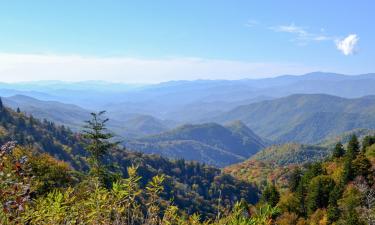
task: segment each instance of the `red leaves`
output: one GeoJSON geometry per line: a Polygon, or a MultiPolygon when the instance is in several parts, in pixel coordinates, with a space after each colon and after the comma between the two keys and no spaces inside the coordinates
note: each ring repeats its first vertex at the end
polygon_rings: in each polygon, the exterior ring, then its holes
{"type": "Polygon", "coordinates": [[[15,142],[9,142],[4,145],[0,147],[0,200],[2,204],[4,213],[5,213],[9,221],[12,221],[20,211],[23,211],[26,203],[30,200],[30,184],[32,177],[31,178],[29,172],[31,169],[28,163],[28,156],[23,156],[21,157],[13,152],[15,146],[15,142]]]}

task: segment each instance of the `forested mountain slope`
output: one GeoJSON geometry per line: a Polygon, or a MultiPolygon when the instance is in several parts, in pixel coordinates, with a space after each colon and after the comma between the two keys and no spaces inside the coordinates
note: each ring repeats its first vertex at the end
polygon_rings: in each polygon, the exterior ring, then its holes
{"type": "Polygon", "coordinates": [[[330,136],[338,135],[344,132],[358,128],[364,128],[375,129],[375,96],[369,96],[353,99],[348,99],[335,96],[320,94],[297,94],[286,97],[242,106],[221,115],[213,120],[224,122],[234,120],[240,120],[251,127],[258,134],[262,136],[278,142],[290,142],[315,143],[321,141],[330,136]]]}
{"type": "MultiPolygon", "coordinates": [[[[225,203],[231,205],[237,200],[242,198],[254,203],[258,200],[258,189],[250,184],[239,180],[229,175],[223,174],[220,169],[198,163],[181,160],[171,160],[155,155],[149,155],[125,150],[119,147],[114,147],[104,161],[114,166],[114,171],[126,177],[128,173],[127,168],[133,165],[137,166],[139,175],[141,176],[140,182],[142,186],[146,185],[153,176],[164,174],[165,178],[165,190],[162,195],[165,200],[173,199],[174,204],[184,209],[185,212],[190,214],[199,211],[206,217],[213,217],[217,210],[217,199],[220,195],[225,203]]],[[[62,160],[68,164],[62,168],[74,174],[81,174],[88,170],[89,165],[87,159],[88,155],[83,146],[88,142],[79,134],[77,134],[62,126],[58,126],[46,120],[42,121],[26,115],[22,112],[18,113],[0,104],[0,144],[4,144],[8,141],[14,141],[29,154],[37,157],[44,154],[50,155],[51,157],[37,160],[62,160]]],[[[47,168],[37,173],[43,174],[48,172],[57,172],[54,176],[58,176],[59,173],[54,166],[52,171],[47,168]]],[[[67,179],[79,180],[82,175],[72,177],[67,179]]],[[[48,176],[43,178],[48,180],[48,176]]],[[[54,181],[50,181],[52,186],[54,181]]],[[[37,165],[34,166],[41,168],[37,165]]]]}
{"type": "Polygon", "coordinates": [[[182,158],[190,160],[195,160],[206,163],[219,166],[223,166],[238,162],[247,158],[266,146],[268,143],[258,136],[245,125],[238,121],[224,126],[214,123],[210,123],[195,125],[184,125],[175,129],[157,135],[149,136],[125,143],[126,147],[148,153],[155,153],[174,158],[182,158]]]}

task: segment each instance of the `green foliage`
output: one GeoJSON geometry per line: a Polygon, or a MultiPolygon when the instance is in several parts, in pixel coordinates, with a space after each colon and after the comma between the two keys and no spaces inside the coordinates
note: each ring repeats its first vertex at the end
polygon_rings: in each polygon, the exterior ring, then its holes
{"type": "MultiPolygon", "coordinates": [[[[243,203],[236,203],[232,211],[228,209],[221,216],[211,220],[203,220],[199,214],[194,214],[190,216],[184,216],[182,210],[161,198],[164,191],[165,175],[154,176],[143,189],[140,183],[141,177],[137,175],[137,167],[133,166],[128,168],[128,177],[120,179],[113,184],[111,189],[104,188],[96,176],[87,176],[79,183],[72,183],[73,187],[66,187],[55,189],[46,194],[37,194],[38,182],[30,182],[28,178],[34,171],[25,169],[30,168],[22,156],[23,151],[14,150],[14,144],[10,143],[1,148],[1,169],[6,175],[0,177],[6,179],[0,183],[2,187],[0,200],[4,208],[0,214],[1,224],[57,224],[102,224],[167,225],[189,225],[194,224],[198,225],[259,224],[270,224],[279,213],[278,209],[266,205],[253,208],[254,214],[250,216],[247,204],[243,203]]],[[[51,161],[45,168],[49,166],[60,168],[51,161]]],[[[31,160],[35,160],[39,156],[34,156],[31,160]]]]}
{"type": "Polygon", "coordinates": [[[338,206],[338,200],[342,197],[343,187],[340,183],[339,185],[335,185],[335,187],[330,191],[329,198],[329,204],[327,210],[327,219],[329,223],[332,223],[338,220],[341,212],[338,206]]]}
{"type": "Polygon", "coordinates": [[[254,129],[256,133],[262,136],[278,142],[288,142],[292,141],[304,143],[316,143],[322,141],[330,136],[335,135],[358,128],[366,128],[373,129],[375,126],[373,97],[369,102],[369,98],[351,99],[346,99],[338,97],[321,94],[297,94],[268,101],[264,101],[246,105],[240,106],[228,112],[221,114],[217,120],[221,122],[236,120],[240,120],[249,125],[254,129]]]}
{"type": "Polygon", "coordinates": [[[194,125],[184,125],[157,135],[152,135],[137,139],[126,143],[127,148],[148,153],[156,153],[167,157],[176,159],[183,158],[189,160],[193,160],[220,167],[226,166],[246,159],[265,147],[267,143],[255,134],[245,125],[240,122],[236,122],[229,125],[224,126],[214,123],[209,123],[194,125]]]}
{"type": "Polygon", "coordinates": [[[344,156],[345,152],[345,151],[342,144],[340,143],[342,142],[338,142],[335,147],[333,152],[332,157],[336,158],[340,158],[340,157],[344,156]]]}
{"type": "Polygon", "coordinates": [[[360,147],[358,139],[356,135],[352,135],[352,136],[348,144],[346,153],[346,157],[351,158],[349,159],[354,159],[359,152],[360,151],[360,147]]]}
{"type": "MultiPolygon", "coordinates": [[[[360,152],[358,141],[352,136],[346,150],[345,157],[342,157],[342,146],[340,146],[340,157],[327,158],[324,162],[311,164],[292,170],[289,176],[289,191],[282,192],[278,205],[283,213],[277,220],[279,224],[334,224],[338,225],[345,224],[373,224],[375,221],[375,193],[373,185],[374,177],[374,160],[367,157],[367,152],[371,147],[366,147],[366,152],[360,152]]],[[[369,140],[368,138],[363,140],[369,140]]]]}
{"type": "MultiPolygon", "coordinates": [[[[174,204],[184,211],[190,214],[200,212],[202,219],[215,217],[217,213],[217,200],[220,196],[222,205],[232,206],[237,201],[244,200],[250,203],[257,203],[259,191],[254,185],[239,180],[229,175],[224,175],[219,169],[195,162],[186,162],[182,160],[171,161],[157,155],[146,155],[139,153],[127,151],[116,146],[103,160],[117,166],[116,171],[109,167],[110,173],[119,171],[125,177],[129,176],[128,166],[136,165],[142,177],[138,179],[140,188],[145,188],[152,177],[165,174],[164,190],[160,197],[164,200],[173,199],[174,204]]],[[[85,160],[88,156],[79,143],[89,143],[76,134],[63,127],[58,127],[47,121],[41,122],[31,117],[27,117],[22,113],[18,114],[4,107],[0,119],[0,143],[15,137],[23,145],[27,147],[22,154],[28,157],[30,166],[35,178],[33,196],[43,196],[57,188],[62,190],[70,186],[72,187],[81,186],[86,176],[82,173],[89,169],[89,163],[85,160]],[[68,163],[57,161],[54,157],[64,160],[68,163]],[[19,133],[25,134],[22,138],[19,133]],[[25,145],[25,140],[30,141],[25,145]],[[74,168],[79,170],[70,170],[74,168]]],[[[163,208],[167,206],[163,202],[163,208]]]]}
{"type": "Polygon", "coordinates": [[[118,144],[110,141],[114,136],[106,131],[106,122],[108,122],[108,119],[103,119],[102,117],[106,111],[102,111],[98,113],[91,113],[92,119],[85,122],[88,124],[84,127],[83,136],[87,141],[85,148],[90,154],[89,162],[91,167],[91,173],[95,176],[99,178],[104,184],[107,179],[108,175],[108,171],[106,170],[106,166],[103,161],[104,161],[105,156],[109,155],[110,151],[118,144]]]}
{"type": "Polygon", "coordinates": [[[36,119],[31,116],[27,116],[23,113],[17,113],[5,107],[4,106],[0,112],[0,143],[4,144],[9,141],[16,141],[19,145],[26,146],[40,153],[47,153],[57,159],[67,161],[73,168],[81,170],[87,169],[86,163],[84,162],[83,157],[85,156],[84,151],[80,144],[81,140],[79,136],[74,134],[71,130],[63,126],[57,126],[53,123],[45,120],[41,121],[36,119]]]}
{"type": "Polygon", "coordinates": [[[374,144],[375,144],[375,135],[372,136],[368,135],[370,136],[366,136],[362,141],[362,152],[365,152],[367,148],[374,144]]]}
{"type": "Polygon", "coordinates": [[[328,176],[322,175],[320,176],[314,177],[310,182],[308,189],[307,200],[307,210],[310,215],[314,212],[319,208],[325,208],[328,206],[330,194],[335,185],[333,179],[328,176]]]}
{"type": "Polygon", "coordinates": [[[275,185],[273,184],[268,184],[264,190],[263,189],[262,196],[262,201],[268,204],[273,207],[276,206],[279,201],[280,197],[280,194],[277,189],[275,185]]]}
{"type": "Polygon", "coordinates": [[[328,156],[330,152],[328,148],[316,145],[311,145],[292,143],[285,144],[279,145],[274,145],[260,151],[258,153],[251,157],[251,159],[260,161],[265,162],[269,162],[274,163],[280,166],[285,166],[293,164],[303,164],[303,163],[319,161],[323,159],[328,156]]]}
{"type": "Polygon", "coordinates": [[[352,163],[353,165],[354,176],[362,176],[366,178],[366,179],[370,179],[369,175],[373,172],[372,169],[371,171],[372,165],[368,158],[362,153],[361,153],[357,155],[357,156],[353,161],[352,163]]]}
{"type": "Polygon", "coordinates": [[[342,176],[341,180],[342,184],[345,184],[352,180],[354,176],[354,172],[353,168],[352,161],[350,158],[346,157],[344,160],[344,165],[343,169],[342,176]]]}
{"type": "Polygon", "coordinates": [[[289,181],[289,189],[293,192],[295,192],[297,189],[299,185],[302,178],[302,171],[298,168],[297,168],[293,170],[290,176],[289,181]]]}

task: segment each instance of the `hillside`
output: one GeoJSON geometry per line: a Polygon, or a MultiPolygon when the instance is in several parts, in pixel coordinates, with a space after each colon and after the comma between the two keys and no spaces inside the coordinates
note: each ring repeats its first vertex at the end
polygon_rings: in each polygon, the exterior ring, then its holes
{"type": "MultiPolygon", "coordinates": [[[[4,105],[16,111],[18,107],[23,112],[29,115],[32,115],[36,118],[43,120],[45,119],[54,123],[68,127],[75,131],[79,132],[87,119],[90,117],[90,111],[73,104],[68,104],[56,101],[47,101],[41,100],[24,95],[15,95],[8,97],[3,97],[2,100],[4,105]]],[[[164,121],[148,115],[123,113],[118,114],[111,112],[108,113],[112,118],[108,125],[110,129],[122,138],[129,138],[140,137],[146,135],[156,134],[167,130],[175,124],[170,121],[164,121]]]]}
{"type": "Polygon", "coordinates": [[[18,144],[32,148],[39,152],[45,152],[60,160],[63,160],[69,163],[74,169],[83,169],[87,166],[79,155],[84,156],[83,148],[79,145],[80,139],[70,129],[64,126],[59,126],[46,120],[41,121],[31,116],[26,115],[22,112],[18,113],[8,108],[4,107],[0,98],[0,143],[4,143],[8,141],[16,141],[18,144]]]}
{"type": "Polygon", "coordinates": [[[267,162],[280,166],[288,165],[293,164],[301,164],[309,162],[320,161],[330,155],[331,153],[330,149],[316,145],[307,145],[295,143],[289,143],[281,145],[277,145],[266,148],[251,157],[252,160],[267,162]]]}
{"type": "Polygon", "coordinates": [[[263,185],[270,180],[276,181],[281,187],[285,186],[291,170],[299,166],[322,161],[332,156],[333,149],[338,142],[341,142],[346,147],[352,136],[355,135],[361,143],[366,136],[371,136],[375,135],[375,130],[359,129],[355,129],[336,136],[330,137],[318,144],[313,145],[294,143],[279,144],[270,146],[260,151],[245,161],[225,167],[224,171],[246,181],[256,183],[259,185],[263,185]]]}
{"type": "Polygon", "coordinates": [[[54,122],[59,124],[63,124],[73,129],[80,129],[84,121],[88,119],[90,112],[87,110],[72,104],[66,104],[55,101],[43,101],[30,97],[23,95],[13,95],[15,96],[6,97],[2,98],[4,105],[11,108],[15,111],[18,107],[22,111],[37,118],[42,119],[46,119],[54,122]]]}
{"type": "Polygon", "coordinates": [[[356,135],[361,142],[364,137],[368,136],[375,135],[375,130],[361,129],[356,129],[344,133],[337,136],[333,136],[326,139],[320,143],[313,145],[294,143],[279,144],[270,146],[260,151],[251,157],[248,161],[256,161],[277,166],[281,166],[298,165],[320,161],[330,156],[331,156],[333,150],[338,142],[342,143],[345,147],[347,145],[353,135],[356,135]]]}
{"type": "Polygon", "coordinates": [[[156,135],[149,136],[125,143],[126,147],[148,153],[154,153],[173,158],[182,158],[191,160],[195,160],[217,166],[223,166],[243,160],[247,158],[266,146],[266,142],[255,134],[245,125],[238,121],[226,126],[213,123],[209,123],[196,125],[184,125],[175,129],[156,135]]]}
{"type": "MultiPolygon", "coordinates": [[[[154,176],[164,174],[165,178],[165,190],[162,195],[165,200],[174,199],[173,203],[184,209],[186,213],[201,212],[206,217],[213,217],[217,211],[216,202],[219,195],[230,205],[234,204],[235,199],[245,199],[249,202],[255,203],[258,199],[258,190],[252,185],[222,173],[220,169],[194,162],[179,160],[174,161],[155,155],[148,155],[129,151],[115,147],[104,160],[116,166],[116,172],[125,177],[129,174],[127,168],[133,165],[138,166],[138,172],[141,177],[140,183],[143,188],[154,176]]],[[[41,177],[50,191],[55,187],[64,187],[68,185],[73,185],[82,178],[88,169],[87,154],[82,145],[87,142],[81,135],[74,133],[65,127],[56,125],[46,120],[41,121],[23,113],[18,113],[0,104],[0,145],[10,141],[17,141],[19,147],[28,154],[28,158],[37,157],[35,166],[38,171],[37,175],[41,177]],[[50,169],[38,164],[43,163],[52,163],[56,160],[61,160],[65,163],[59,163],[50,169]],[[66,177],[66,169],[74,177],[66,177]],[[66,179],[63,184],[56,179],[66,179]],[[59,172],[60,168],[64,170],[59,172]]]]}
{"type": "Polygon", "coordinates": [[[375,96],[369,96],[353,99],[348,99],[334,96],[319,94],[295,94],[287,97],[255,103],[238,107],[214,119],[215,121],[224,122],[235,120],[240,120],[251,127],[257,134],[270,139],[276,142],[289,142],[314,143],[319,142],[330,136],[338,135],[344,132],[358,128],[366,128],[371,129],[375,128],[375,96]]]}

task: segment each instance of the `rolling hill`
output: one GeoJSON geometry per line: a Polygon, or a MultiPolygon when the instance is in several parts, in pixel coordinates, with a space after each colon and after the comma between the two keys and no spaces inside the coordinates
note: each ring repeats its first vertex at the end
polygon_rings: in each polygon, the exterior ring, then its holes
{"type": "Polygon", "coordinates": [[[9,107],[15,110],[19,108],[24,112],[31,115],[35,116],[36,118],[49,120],[59,124],[63,124],[70,127],[70,128],[77,129],[81,127],[84,121],[88,119],[90,115],[89,111],[78,106],[71,104],[66,104],[55,101],[44,101],[33,98],[28,96],[22,95],[13,95],[15,96],[5,97],[2,98],[4,105],[9,107]]]}
{"type": "Polygon", "coordinates": [[[240,106],[215,118],[214,120],[223,123],[234,120],[240,120],[249,126],[258,134],[279,143],[292,142],[308,143],[309,144],[319,142],[330,136],[338,135],[344,132],[359,128],[366,128],[371,129],[375,128],[375,96],[367,96],[359,98],[351,99],[322,94],[297,94],[286,97],[240,106]]]}
{"type": "Polygon", "coordinates": [[[320,162],[329,159],[337,142],[341,142],[345,147],[354,133],[362,143],[362,139],[367,136],[375,136],[375,130],[361,129],[355,129],[341,134],[337,136],[332,136],[318,144],[313,145],[294,143],[289,143],[270,146],[260,151],[248,159],[242,162],[228,166],[223,169],[225,173],[228,173],[242,180],[255,183],[261,186],[266,184],[267,182],[274,181],[281,187],[286,187],[290,174],[290,173],[294,168],[303,166],[315,162],[320,162]]]}
{"type": "MultiPolygon", "coordinates": [[[[73,104],[68,104],[55,101],[45,101],[23,95],[15,95],[8,97],[3,97],[2,100],[5,106],[9,107],[15,110],[18,108],[23,112],[29,115],[32,115],[38,119],[51,121],[57,124],[66,126],[75,131],[80,131],[84,123],[89,117],[91,112],[88,110],[73,104]]],[[[111,118],[109,122],[109,129],[122,138],[132,138],[155,134],[165,131],[172,127],[175,124],[171,121],[164,121],[148,115],[138,114],[131,114],[125,113],[117,114],[109,112],[108,114],[111,118]]]]}
{"type": "Polygon", "coordinates": [[[209,123],[196,125],[184,125],[169,131],[156,135],[149,136],[125,143],[126,148],[137,150],[148,153],[154,153],[173,158],[181,158],[198,161],[221,167],[227,165],[244,160],[266,146],[268,142],[259,137],[241,122],[237,121],[225,126],[213,123],[209,123]]]}

